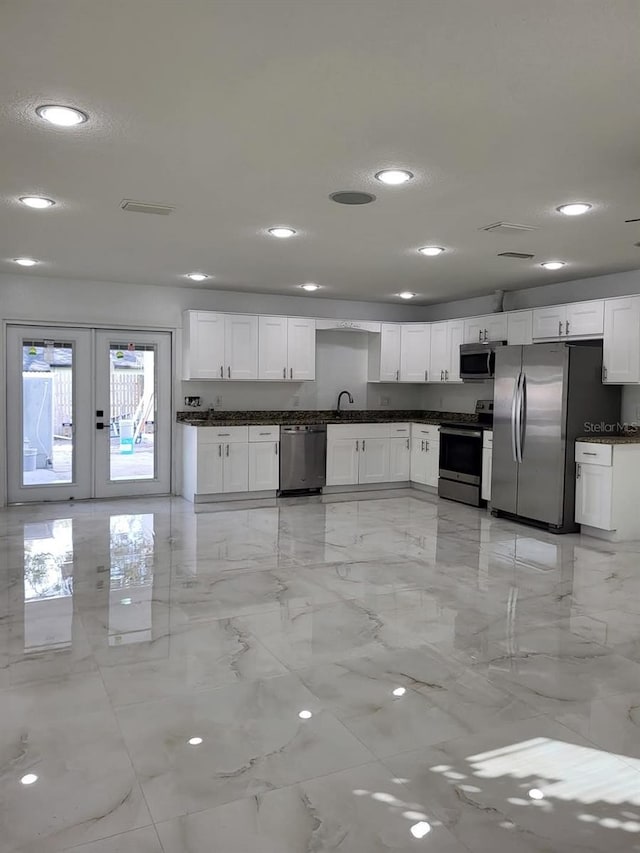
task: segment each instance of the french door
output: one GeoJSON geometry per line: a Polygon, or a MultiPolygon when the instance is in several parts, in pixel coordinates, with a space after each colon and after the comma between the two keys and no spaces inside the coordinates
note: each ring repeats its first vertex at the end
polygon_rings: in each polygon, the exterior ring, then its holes
{"type": "Polygon", "coordinates": [[[19,502],[162,494],[170,493],[171,453],[171,337],[169,333],[11,325],[7,329],[7,491],[9,503],[19,502]]]}

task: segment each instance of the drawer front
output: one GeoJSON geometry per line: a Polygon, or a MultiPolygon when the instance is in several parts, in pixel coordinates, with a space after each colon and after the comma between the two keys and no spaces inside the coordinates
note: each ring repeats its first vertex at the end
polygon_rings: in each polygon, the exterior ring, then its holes
{"type": "Polygon", "coordinates": [[[414,424],[411,424],[411,438],[427,438],[431,440],[439,440],[439,425],[414,424]]]}
{"type": "Polygon", "coordinates": [[[327,427],[327,440],[348,439],[360,439],[387,438],[390,434],[389,430],[392,425],[384,423],[351,423],[349,424],[329,424],[327,427]]]}
{"type": "Polygon", "coordinates": [[[389,425],[389,436],[392,438],[402,438],[410,436],[410,423],[393,423],[389,425]]]}
{"type": "Polygon", "coordinates": [[[249,426],[234,426],[230,427],[198,427],[198,443],[202,444],[247,442],[249,426]]]}
{"type": "Polygon", "coordinates": [[[493,444],[493,432],[489,430],[485,430],[483,433],[483,448],[492,448],[493,444]]]}
{"type": "Polygon", "coordinates": [[[607,466],[612,466],[612,456],[613,446],[605,444],[593,444],[585,442],[576,442],[575,451],[575,461],[580,463],[607,466]]]}
{"type": "Polygon", "coordinates": [[[280,437],[280,427],[277,425],[253,425],[249,427],[249,441],[252,442],[279,441],[280,437]]]}

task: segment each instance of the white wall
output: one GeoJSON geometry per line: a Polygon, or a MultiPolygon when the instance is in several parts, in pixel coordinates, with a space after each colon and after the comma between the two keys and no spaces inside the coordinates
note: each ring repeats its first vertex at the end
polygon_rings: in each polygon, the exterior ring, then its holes
{"type": "Polygon", "coordinates": [[[431,385],[423,386],[421,390],[421,403],[420,408],[435,411],[474,413],[476,401],[480,399],[494,399],[494,385],[492,380],[486,382],[477,382],[449,385],[431,385]]]}
{"type": "Polygon", "coordinates": [[[403,409],[420,407],[420,386],[397,384],[367,384],[369,334],[345,331],[323,330],[316,334],[316,381],[299,383],[259,382],[218,382],[184,381],[182,385],[182,395],[201,395],[203,407],[236,411],[247,410],[335,409],[338,393],[344,389],[350,391],[355,401],[351,407],[343,397],[343,407],[357,409],[380,408],[403,409]]]}

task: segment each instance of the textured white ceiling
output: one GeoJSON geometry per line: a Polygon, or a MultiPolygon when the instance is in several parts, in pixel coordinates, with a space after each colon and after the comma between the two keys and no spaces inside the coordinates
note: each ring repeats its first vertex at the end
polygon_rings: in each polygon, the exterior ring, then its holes
{"type": "Polygon", "coordinates": [[[30,254],[44,262],[28,274],[144,283],[193,285],[180,275],[200,268],[216,276],[201,287],[291,293],[305,280],[323,284],[322,296],[390,300],[398,290],[415,290],[426,303],[640,267],[640,225],[623,221],[640,215],[640,8],[637,0],[215,0],[3,0],[0,13],[0,269],[18,271],[9,259],[30,254]],[[90,113],[90,124],[71,130],[54,129],[35,118],[35,105],[54,102],[77,105],[90,113]],[[176,205],[170,217],[132,215],[119,210],[123,198],[176,205]],[[355,209],[334,204],[327,196],[340,188],[375,192],[376,203],[355,209]],[[372,175],[388,165],[410,168],[417,177],[405,187],[384,187],[372,175]],[[497,220],[529,224],[540,230],[520,236],[500,237],[477,230],[497,220]],[[22,208],[16,196],[35,193],[54,197],[60,204],[44,213],[22,208]],[[554,207],[574,199],[591,201],[595,210],[580,219],[559,216],[554,207]],[[267,225],[293,225],[299,235],[286,241],[264,236],[267,225]],[[449,248],[439,258],[423,258],[415,250],[428,242],[449,248]],[[497,258],[498,251],[534,251],[534,262],[497,258]],[[545,272],[537,264],[557,257],[569,263],[560,273],[545,272]]]}

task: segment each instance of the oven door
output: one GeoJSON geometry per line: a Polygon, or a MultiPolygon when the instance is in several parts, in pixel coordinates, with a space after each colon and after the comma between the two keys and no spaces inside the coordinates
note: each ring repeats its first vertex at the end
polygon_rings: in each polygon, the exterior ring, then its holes
{"type": "Polygon", "coordinates": [[[483,381],[493,377],[495,373],[495,350],[493,346],[462,345],[460,349],[460,376],[463,381],[483,381]]]}
{"type": "Polygon", "coordinates": [[[481,481],[482,465],[482,430],[448,427],[443,426],[440,430],[440,445],[439,476],[442,478],[475,485],[479,485],[481,481]]]}

